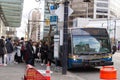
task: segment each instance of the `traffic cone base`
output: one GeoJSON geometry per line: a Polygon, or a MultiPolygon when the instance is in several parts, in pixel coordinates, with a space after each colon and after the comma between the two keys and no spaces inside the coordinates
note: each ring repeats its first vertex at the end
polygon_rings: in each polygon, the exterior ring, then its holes
{"type": "Polygon", "coordinates": [[[113,66],[103,66],[100,71],[100,76],[101,80],[116,80],[117,78],[117,73],[116,68],[115,70],[113,66]]]}
{"type": "Polygon", "coordinates": [[[49,61],[46,67],[46,79],[49,80],[50,80],[51,76],[50,71],[50,66],[49,61]]]}
{"type": "Polygon", "coordinates": [[[45,76],[47,80],[51,80],[50,77],[51,76],[45,76]]]}

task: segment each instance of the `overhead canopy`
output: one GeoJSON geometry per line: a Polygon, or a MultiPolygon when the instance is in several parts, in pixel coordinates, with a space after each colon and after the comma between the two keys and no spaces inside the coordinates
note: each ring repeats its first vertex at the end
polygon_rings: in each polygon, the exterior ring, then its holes
{"type": "Polygon", "coordinates": [[[23,1],[25,0],[0,0],[0,4],[1,8],[0,7],[1,11],[0,9],[0,15],[3,15],[5,19],[5,26],[14,27],[19,27],[21,22],[22,13],[23,7],[23,1]]]}

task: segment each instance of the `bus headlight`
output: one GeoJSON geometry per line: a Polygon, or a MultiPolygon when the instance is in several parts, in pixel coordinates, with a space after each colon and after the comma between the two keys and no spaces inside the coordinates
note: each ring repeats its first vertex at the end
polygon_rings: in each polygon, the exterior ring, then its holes
{"type": "Polygon", "coordinates": [[[72,59],[73,57],[73,60],[77,60],[78,58],[78,56],[77,55],[73,55],[72,59]]]}

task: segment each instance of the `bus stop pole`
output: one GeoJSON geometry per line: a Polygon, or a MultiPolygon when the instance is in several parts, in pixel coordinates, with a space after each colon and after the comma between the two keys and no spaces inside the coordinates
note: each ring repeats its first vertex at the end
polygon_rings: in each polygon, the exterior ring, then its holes
{"type": "Polygon", "coordinates": [[[68,7],[69,1],[67,0],[65,0],[64,5],[64,21],[63,34],[64,34],[63,37],[63,54],[62,59],[63,57],[62,62],[62,74],[66,75],[67,73],[67,61],[68,47],[68,39],[67,41],[68,37],[68,7]]]}

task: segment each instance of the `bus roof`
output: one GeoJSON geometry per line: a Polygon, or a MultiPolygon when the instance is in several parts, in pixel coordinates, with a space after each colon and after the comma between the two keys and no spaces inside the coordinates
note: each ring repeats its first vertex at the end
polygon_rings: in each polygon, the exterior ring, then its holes
{"type": "Polygon", "coordinates": [[[72,35],[97,35],[108,36],[108,32],[107,32],[106,28],[71,28],[70,31],[72,35]]]}

